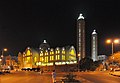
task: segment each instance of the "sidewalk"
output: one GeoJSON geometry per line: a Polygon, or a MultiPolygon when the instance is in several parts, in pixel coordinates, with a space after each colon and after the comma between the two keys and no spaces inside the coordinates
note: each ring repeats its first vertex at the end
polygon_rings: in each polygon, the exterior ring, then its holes
{"type": "Polygon", "coordinates": [[[120,72],[110,72],[109,74],[111,75],[120,77],[120,72]]]}

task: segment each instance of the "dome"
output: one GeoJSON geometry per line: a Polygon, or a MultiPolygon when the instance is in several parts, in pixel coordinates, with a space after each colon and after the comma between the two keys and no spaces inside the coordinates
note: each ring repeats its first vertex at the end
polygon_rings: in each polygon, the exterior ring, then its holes
{"type": "Polygon", "coordinates": [[[84,19],[83,15],[81,13],[78,18],[78,21],[80,19],[84,19]]]}
{"type": "Polygon", "coordinates": [[[41,45],[40,43],[39,49],[42,50],[49,50],[50,48],[50,46],[46,41],[45,39],[41,45]]]}
{"type": "Polygon", "coordinates": [[[97,34],[95,29],[92,34],[92,35],[97,34]]]}

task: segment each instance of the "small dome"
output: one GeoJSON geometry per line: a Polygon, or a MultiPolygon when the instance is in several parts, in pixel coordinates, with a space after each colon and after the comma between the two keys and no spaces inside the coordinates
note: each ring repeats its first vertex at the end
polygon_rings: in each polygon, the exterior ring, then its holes
{"type": "Polygon", "coordinates": [[[50,49],[50,45],[48,44],[46,40],[45,39],[41,45],[40,43],[39,49],[42,50],[49,50],[50,49]]]}
{"type": "Polygon", "coordinates": [[[92,35],[97,34],[95,29],[92,34],[92,35]]]}
{"type": "Polygon", "coordinates": [[[84,19],[83,15],[81,13],[78,18],[78,21],[80,19],[84,19]]]}

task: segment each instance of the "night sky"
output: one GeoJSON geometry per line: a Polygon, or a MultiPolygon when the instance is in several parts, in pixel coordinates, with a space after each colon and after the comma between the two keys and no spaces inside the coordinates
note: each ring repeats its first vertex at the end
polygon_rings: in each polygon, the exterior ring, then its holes
{"type": "MultiPolygon", "coordinates": [[[[35,0],[31,1],[27,0],[22,0],[18,1],[16,0],[12,1],[10,0],[6,1],[4,0],[4,2],[0,1],[0,49],[4,48],[4,47],[8,48],[8,51],[10,55],[17,55],[19,51],[22,52],[29,46],[34,48],[38,48],[41,43],[42,43],[45,38],[52,48],[61,47],[63,47],[68,45],[72,45],[76,47],[76,31],[77,19],[80,13],[82,13],[85,18],[86,26],[85,25],[86,31],[86,49],[88,57],[90,54],[91,34],[95,28],[98,34],[98,52],[99,54],[103,54],[110,55],[111,53],[111,45],[109,44],[110,45],[105,44],[105,40],[108,38],[112,38],[112,39],[116,38],[120,38],[120,4],[119,0],[35,0]]],[[[120,45],[116,45],[114,51],[116,51],[120,50],[120,45]]]]}

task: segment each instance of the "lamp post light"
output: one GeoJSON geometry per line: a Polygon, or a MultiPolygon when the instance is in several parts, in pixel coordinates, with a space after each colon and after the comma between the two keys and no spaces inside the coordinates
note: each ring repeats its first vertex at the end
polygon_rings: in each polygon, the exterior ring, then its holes
{"type": "Polygon", "coordinates": [[[6,52],[7,50],[7,48],[4,48],[2,51],[2,57],[5,50],[6,52]]]}
{"type": "Polygon", "coordinates": [[[0,70],[1,72],[1,67],[2,59],[0,56],[0,70]]]}
{"type": "Polygon", "coordinates": [[[78,73],[80,69],[79,70],[80,64],[79,65],[80,59],[80,54],[79,52],[77,58],[78,56],[78,73]]]}
{"type": "Polygon", "coordinates": [[[5,48],[3,49],[2,50],[1,60],[1,64],[2,66],[4,55],[4,51],[7,51],[9,49],[5,48]]]}
{"type": "Polygon", "coordinates": [[[114,44],[119,44],[120,42],[120,40],[118,39],[113,40],[109,39],[105,42],[109,44],[111,43],[112,47],[112,56],[114,52],[114,44]]]}

